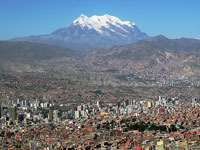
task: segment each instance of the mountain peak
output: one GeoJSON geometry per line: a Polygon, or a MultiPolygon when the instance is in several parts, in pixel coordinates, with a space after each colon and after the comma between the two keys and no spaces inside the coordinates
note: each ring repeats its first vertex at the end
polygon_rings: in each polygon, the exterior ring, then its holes
{"type": "Polygon", "coordinates": [[[82,14],[77,18],[77,19],[73,21],[73,24],[77,25],[78,24],[85,24],[83,23],[87,22],[88,18],[86,15],[82,14]]]}
{"type": "Polygon", "coordinates": [[[106,17],[112,16],[108,14],[104,14],[104,16],[108,16],[106,17]]]}
{"type": "MultiPolygon", "coordinates": [[[[105,32],[101,29],[110,29],[111,27],[120,28],[118,29],[125,31],[123,32],[127,32],[126,28],[134,28],[135,24],[128,21],[122,21],[118,18],[114,16],[108,15],[110,14],[106,14],[102,16],[97,16],[95,15],[91,17],[88,17],[82,14],[80,14],[82,15],[71,24],[78,26],[76,25],[78,25],[82,27],[82,28],[87,27],[89,29],[93,29],[97,31],[98,33],[102,34],[105,32]]],[[[114,31],[114,29],[111,30],[114,31]]]]}
{"type": "Polygon", "coordinates": [[[154,38],[167,39],[169,39],[163,35],[158,35],[154,37],[152,38],[154,38]]]}
{"type": "Polygon", "coordinates": [[[36,42],[49,44],[62,46],[74,49],[80,49],[99,48],[116,45],[121,45],[130,43],[135,42],[139,40],[148,38],[148,35],[140,31],[138,27],[133,22],[127,21],[123,21],[116,17],[108,14],[104,14],[103,16],[98,16],[94,15],[90,17],[87,16],[83,14],[82,14],[75,20],[74,20],[72,24],[63,28],[58,29],[50,34],[51,35],[45,35],[30,37],[21,38],[21,40],[33,41],[36,42]]]}
{"type": "Polygon", "coordinates": [[[82,14],[75,20],[83,20],[88,19],[88,16],[87,16],[83,14],[82,14]]]}
{"type": "Polygon", "coordinates": [[[88,18],[86,15],[82,14],[81,14],[79,18],[86,18],[84,17],[88,18]]]}
{"type": "Polygon", "coordinates": [[[169,39],[163,35],[158,35],[153,37],[149,39],[146,40],[153,41],[162,41],[160,40],[164,41],[168,41],[169,39]]]}

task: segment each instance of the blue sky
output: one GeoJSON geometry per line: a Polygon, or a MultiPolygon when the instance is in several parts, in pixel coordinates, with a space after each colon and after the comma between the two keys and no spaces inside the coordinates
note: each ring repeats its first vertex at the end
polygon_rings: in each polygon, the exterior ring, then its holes
{"type": "Polygon", "coordinates": [[[151,36],[162,34],[170,38],[183,37],[189,37],[200,38],[200,0],[0,0],[0,40],[5,40],[17,37],[32,35],[47,34],[52,32],[57,29],[68,25],[74,21],[80,14],[84,14],[88,16],[109,14],[117,17],[125,21],[131,21],[135,22],[138,27],[144,32],[151,36]]]}

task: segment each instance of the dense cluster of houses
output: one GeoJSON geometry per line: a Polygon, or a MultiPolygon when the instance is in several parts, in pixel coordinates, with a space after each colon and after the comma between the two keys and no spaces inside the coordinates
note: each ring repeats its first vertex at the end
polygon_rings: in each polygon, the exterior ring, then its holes
{"type": "Polygon", "coordinates": [[[3,149],[48,149],[46,150],[55,149],[75,149],[79,150],[92,149],[121,149],[127,150],[129,149],[160,150],[189,149],[193,150],[200,149],[200,100],[196,99],[186,102],[181,101],[177,98],[165,98],[159,97],[157,101],[151,100],[140,101],[123,99],[116,102],[106,102],[98,101],[95,103],[77,104],[69,103],[66,104],[53,102],[55,101],[44,102],[37,100],[33,101],[25,100],[12,100],[7,104],[2,104],[1,109],[0,148],[3,149]]]}

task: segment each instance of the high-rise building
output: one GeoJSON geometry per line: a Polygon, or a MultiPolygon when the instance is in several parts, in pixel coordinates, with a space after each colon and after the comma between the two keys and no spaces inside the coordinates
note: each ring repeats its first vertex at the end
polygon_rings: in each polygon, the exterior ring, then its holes
{"type": "Polygon", "coordinates": [[[97,101],[97,105],[98,107],[102,107],[102,101],[97,101]]]}
{"type": "Polygon", "coordinates": [[[53,120],[56,122],[58,122],[59,118],[59,110],[54,110],[53,113],[53,120]]]}
{"type": "Polygon", "coordinates": [[[9,107],[9,120],[14,120],[12,121],[17,120],[17,111],[16,106],[12,107],[9,107]]]}
{"type": "Polygon", "coordinates": [[[20,122],[24,121],[24,114],[20,113],[19,113],[17,118],[18,118],[19,123],[20,122]]]}
{"type": "Polygon", "coordinates": [[[77,119],[81,117],[81,112],[79,111],[75,111],[75,119],[77,119]]]}
{"type": "Polygon", "coordinates": [[[0,119],[1,117],[1,103],[0,105],[0,119]]]}
{"type": "Polygon", "coordinates": [[[53,119],[53,109],[49,109],[48,118],[51,122],[53,119]]]}
{"type": "Polygon", "coordinates": [[[120,108],[121,104],[121,102],[119,100],[117,103],[117,107],[120,108]]]}
{"type": "Polygon", "coordinates": [[[123,101],[124,108],[125,107],[129,105],[129,100],[127,100],[123,101]]]}
{"type": "Polygon", "coordinates": [[[83,106],[82,105],[78,105],[80,106],[77,106],[77,111],[82,111],[83,110],[83,106]]]}

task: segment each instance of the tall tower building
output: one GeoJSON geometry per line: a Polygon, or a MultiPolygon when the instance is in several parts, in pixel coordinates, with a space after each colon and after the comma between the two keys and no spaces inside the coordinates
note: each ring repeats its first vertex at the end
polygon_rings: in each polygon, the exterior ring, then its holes
{"type": "Polygon", "coordinates": [[[48,120],[52,121],[53,119],[53,109],[49,109],[48,118],[48,120]]]}
{"type": "Polygon", "coordinates": [[[1,103],[0,105],[0,119],[1,117],[1,103]]]}
{"type": "Polygon", "coordinates": [[[13,120],[11,121],[17,120],[17,111],[16,106],[12,107],[9,107],[9,120],[13,120]]]}

